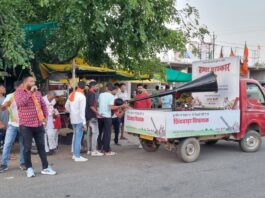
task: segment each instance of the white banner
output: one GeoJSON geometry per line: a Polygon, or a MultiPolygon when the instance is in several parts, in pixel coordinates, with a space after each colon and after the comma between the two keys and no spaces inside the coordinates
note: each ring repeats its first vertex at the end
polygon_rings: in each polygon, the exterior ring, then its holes
{"type": "Polygon", "coordinates": [[[235,133],[239,133],[240,121],[240,110],[220,110],[198,111],[186,111],[166,112],[154,110],[145,111],[143,110],[127,110],[125,116],[125,131],[133,133],[147,135],[155,137],[170,138],[178,138],[182,137],[214,135],[235,133]]]}
{"type": "Polygon", "coordinates": [[[166,129],[165,122],[166,124],[166,112],[161,111],[143,110],[127,110],[125,116],[125,131],[128,132],[140,134],[153,136],[156,137],[165,137],[166,129]]]}
{"type": "Polygon", "coordinates": [[[218,88],[218,93],[211,92],[197,93],[193,93],[193,95],[195,106],[202,107],[210,107],[224,109],[239,109],[239,89],[240,67],[240,57],[228,57],[230,58],[225,58],[213,60],[203,61],[194,62],[192,68],[193,79],[200,77],[210,72],[214,72],[217,76],[218,88]]]}
{"type": "Polygon", "coordinates": [[[214,135],[223,134],[238,133],[240,129],[240,111],[238,110],[226,111],[228,110],[210,110],[208,111],[187,111],[173,112],[167,113],[166,124],[166,137],[169,138],[196,136],[214,135]]]}

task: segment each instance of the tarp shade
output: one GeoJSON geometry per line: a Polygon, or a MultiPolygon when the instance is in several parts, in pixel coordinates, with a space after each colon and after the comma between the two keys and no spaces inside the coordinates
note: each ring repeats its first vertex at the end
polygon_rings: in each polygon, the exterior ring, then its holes
{"type": "MultiPolygon", "coordinates": [[[[97,66],[92,66],[87,63],[82,59],[76,57],[75,61],[77,66],[76,67],[79,72],[84,74],[87,73],[87,74],[96,72],[101,73],[109,73],[113,79],[122,80],[127,80],[144,79],[148,79],[150,75],[140,75],[140,77],[137,76],[131,72],[124,70],[116,70],[105,67],[107,66],[103,66],[95,67],[97,66]]],[[[63,72],[67,73],[72,72],[72,64],[40,64],[40,69],[43,80],[48,78],[50,74],[57,72],[63,72]]]]}
{"type": "MultiPolygon", "coordinates": [[[[48,78],[50,73],[57,72],[71,72],[72,70],[72,65],[70,64],[40,64],[40,70],[43,78],[46,79],[48,78]]],[[[95,72],[93,71],[100,72],[115,72],[115,70],[110,69],[101,67],[97,67],[86,65],[76,65],[77,69],[81,70],[95,72]]]]}
{"type": "Polygon", "coordinates": [[[167,68],[166,71],[166,80],[169,82],[188,82],[192,80],[192,75],[188,73],[180,72],[180,71],[167,68]]]}
{"type": "Polygon", "coordinates": [[[139,83],[146,84],[158,84],[162,82],[159,80],[152,79],[150,80],[132,80],[129,82],[137,84],[139,83]]]}
{"type": "Polygon", "coordinates": [[[43,49],[46,45],[46,43],[49,37],[53,34],[53,30],[57,27],[57,23],[55,22],[45,22],[47,23],[30,24],[26,24],[22,27],[25,32],[26,36],[26,42],[25,44],[27,48],[31,48],[34,52],[38,50],[43,49]]]}

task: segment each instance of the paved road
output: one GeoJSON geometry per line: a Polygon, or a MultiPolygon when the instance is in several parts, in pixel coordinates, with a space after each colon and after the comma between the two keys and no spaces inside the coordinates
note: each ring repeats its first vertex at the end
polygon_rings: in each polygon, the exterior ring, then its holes
{"type": "Polygon", "coordinates": [[[40,166],[39,159],[35,157],[33,161],[37,172],[37,177],[30,179],[26,178],[25,173],[17,169],[18,160],[11,162],[9,171],[0,175],[0,198],[14,198],[18,197],[23,198],[62,198],[66,197],[75,198],[136,198],[155,197],[160,198],[164,197],[171,198],[222,198],[226,197],[231,198],[265,198],[265,143],[259,152],[255,153],[244,153],[239,150],[238,144],[230,142],[223,141],[213,146],[202,145],[201,154],[200,158],[197,162],[188,164],[184,163],[177,159],[175,153],[169,152],[161,147],[157,153],[148,153],[142,150],[137,149],[135,143],[135,139],[130,139],[130,142],[123,143],[125,146],[112,148],[118,152],[118,156],[110,157],[95,158],[89,157],[88,163],[76,163],[71,160],[68,147],[62,146],[59,153],[55,156],[49,157],[49,161],[54,164],[54,168],[58,171],[58,176],[43,176],[39,174],[40,170],[40,166]]]}

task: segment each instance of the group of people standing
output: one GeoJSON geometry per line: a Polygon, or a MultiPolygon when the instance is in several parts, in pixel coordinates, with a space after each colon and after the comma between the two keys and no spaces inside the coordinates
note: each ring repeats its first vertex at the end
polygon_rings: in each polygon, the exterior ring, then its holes
{"type": "MultiPolygon", "coordinates": [[[[151,99],[141,100],[134,103],[134,108],[137,109],[145,109],[156,108],[169,109],[172,107],[173,101],[173,96],[171,94],[161,97],[155,97],[151,99]]],[[[150,93],[148,91],[144,86],[143,84],[138,84],[137,87],[136,92],[134,96],[135,99],[139,99],[147,97],[150,95],[156,95],[160,93],[161,92],[168,91],[170,90],[170,86],[169,85],[165,85],[165,90],[160,91],[158,84],[155,88],[155,90],[150,93]]]]}
{"type": "MultiPolygon", "coordinates": [[[[101,93],[97,99],[97,94],[99,87],[97,81],[91,81],[89,84],[89,90],[85,95],[84,91],[86,83],[82,81],[78,83],[78,89],[71,93],[65,105],[66,110],[70,113],[70,118],[74,133],[73,139],[72,150],[73,154],[72,159],[76,162],[86,162],[88,159],[80,155],[81,147],[81,143],[83,135],[83,131],[87,131],[87,140],[88,150],[87,154],[93,156],[112,156],[116,154],[110,148],[112,124],[115,132],[115,136],[114,140],[115,144],[119,145],[118,141],[119,137],[120,127],[123,120],[124,112],[129,106],[126,102],[128,96],[125,89],[125,84],[115,85],[111,83],[107,83],[105,87],[105,92],[101,93]],[[118,105],[119,100],[123,101],[118,105]]],[[[121,138],[124,138],[123,133],[121,138]]]]}
{"type": "MultiPolygon", "coordinates": [[[[20,153],[20,168],[26,171],[28,177],[34,177],[35,173],[31,161],[31,155],[32,139],[34,139],[42,164],[42,169],[41,173],[47,175],[55,175],[56,173],[48,163],[47,154],[53,154],[57,148],[58,144],[58,137],[57,128],[54,123],[54,119],[60,114],[54,107],[56,103],[55,99],[56,95],[51,90],[47,95],[43,97],[35,84],[35,78],[32,76],[27,76],[22,81],[18,81],[14,83],[15,91],[3,98],[4,87],[0,85],[0,96],[1,108],[0,117],[9,111],[8,123],[4,123],[5,118],[0,118],[0,130],[6,126],[6,132],[2,158],[0,169],[0,173],[8,170],[8,161],[11,149],[17,135],[19,135],[20,153]]],[[[65,108],[70,115],[70,119],[73,129],[72,152],[72,159],[76,162],[86,162],[88,159],[80,155],[83,132],[87,130],[87,144],[88,150],[87,154],[93,156],[112,156],[116,154],[110,147],[112,127],[115,133],[114,144],[119,145],[119,139],[125,139],[123,126],[125,111],[130,108],[128,102],[128,96],[125,83],[117,84],[107,83],[104,92],[98,95],[99,86],[96,81],[89,82],[89,90],[85,93],[86,82],[79,81],[78,88],[71,93],[66,101],[65,108]]],[[[134,101],[134,109],[148,109],[152,108],[152,100],[148,99],[134,101]]],[[[138,84],[136,93],[134,97],[136,100],[147,97],[150,95],[142,84],[138,84]]],[[[172,104],[172,98],[165,96],[159,99],[159,103],[161,102],[163,108],[170,108],[172,104]]],[[[166,92],[170,87],[166,86],[166,92]]]]}

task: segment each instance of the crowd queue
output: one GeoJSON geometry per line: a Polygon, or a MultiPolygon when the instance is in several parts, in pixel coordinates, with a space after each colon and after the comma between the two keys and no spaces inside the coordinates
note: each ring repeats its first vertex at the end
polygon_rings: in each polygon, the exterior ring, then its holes
{"type": "MultiPolygon", "coordinates": [[[[55,98],[56,96],[54,92],[50,91],[43,97],[37,87],[34,76],[27,76],[21,81],[14,82],[14,87],[15,91],[5,97],[6,91],[4,86],[0,84],[0,132],[5,130],[5,137],[0,168],[0,173],[8,170],[8,162],[11,157],[10,153],[16,137],[19,136],[20,154],[20,169],[26,171],[27,177],[34,177],[35,173],[32,165],[31,158],[32,140],[34,139],[42,165],[42,169],[41,174],[48,175],[56,175],[56,171],[49,165],[47,155],[51,155],[55,153],[58,147],[58,130],[60,127],[55,120],[60,119],[58,110],[55,107],[56,102],[55,98]]],[[[104,92],[98,95],[99,87],[97,81],[90,81],[89,85],[89,89],[85,92],[86,82],[80,81],[77,89],[70,94],[66,102],[65,107],[66,111],[70,114],[70,120],[73,130],[72,149],[71,147],[72,159],[76,162],[85,162],[89,159],[80,155],[81,151],[81,144],[83,136],[83,132],[87,131],[87,146],[88,148],[87,155],[98,157],[105,156],[113,156],[117,154],[112,150],[110,145],[112,128],[114,132],[114,143],[120,146],[119,139],[127,139],[124,135],[124,115],[126,110],[130,108],[141,109],[146,109],[162,107],[163,108],[170,108],[172,104],[173,99],[171,95],[159,98],[147,99],[134,102],[132,107],[128,101],[128,95],[125,83],[117,84],[107,83],[104,92]]],[[[159,86],[154,92],[149,93],[143,84],[138,84],[133,98],[138,99],[159,93],[159,86]]],[[[166,86],[167,91],[170,86],[166,86]]]]}

